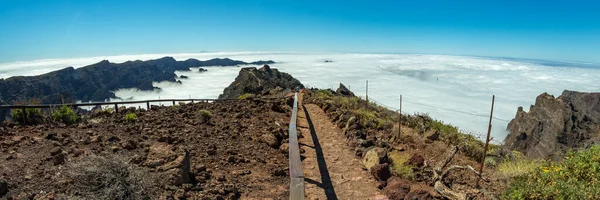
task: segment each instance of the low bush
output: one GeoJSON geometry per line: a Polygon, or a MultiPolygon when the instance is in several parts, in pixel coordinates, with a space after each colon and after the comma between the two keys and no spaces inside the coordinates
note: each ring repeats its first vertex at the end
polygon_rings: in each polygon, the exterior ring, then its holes
{"type": "Polygon", "coordinates": [[[128,163],[119,157],[111,157],[109,158],[97,156],[91,156],[84,159],[77,160],[67,166],[65,175],[74,182],[66,186],[75,198],[90,199],[151,199],[152,195],[150,189],[154,181],[151,174],[147,173],[141,169],[128,163]]]}
{"type": "Polygon", "coordinates": [[[133,123],[133,122],[137,121],[137,115],[134,113],[129,113],[125,115],[125,121],[129,123],[133,123]]]}
{"type": "Polygon", "coordinates": [[[406,152],[395,151],[391,151],[388,155],[388,159],[389,159],[391,163],[390,167],[390,171],[395,175],[402,178],[411,180],[415,177],[413,169],[415,167],[407,164],[410,159],[411,155],[406,152]]]}
{"type": "MultiPolygon", "coordinates": [[[[16,122],[20,124],[35,124],[43,122],[44,116],[43,118],[42,110],[38,108],[26,108],[23,113],[23,109],[12,109],[11,112],[11,118],[16,122]]],[[[38,105],[42,104],[42,100],[33,98],[27,101],[25,100],[17,101],[13,102],[13,105],[38,105]]]]}
{"type": "Polygon", "coordinates": [[[244,99],[251,98],[255,97],[255,95],[251,93],[246,93],[241,95],[237,98],[240,99],[244,99]]]}
{"type": "Polygon", "coordinates": [[[595,145],[588,149],[577,152],[569,152],[564,161],[557,163],[544,163],[543,165],[535,167],[532,173],[525,173],[513,179],[509,187],[502,195],[503,199],[600,199],[600,145],[595,145]]]}
{"type": "Polygon", "coordinates": [[[66,106],[63,106],[53,112],[52,113],[52,119],[55,121],[61,122],[66,124],[68,125],[75,124],[77,120],[77,115],[74,110],[65,105],[66,106]]]}
{"type": "Polygon", "coordinates": [[[213,116],[212,112],[203,109],[198,111],[200,120],[203,124],[204,123],[210,121],[210,120],[213,116]]]}
{"type": "Polygon", "coordinates": [[[313,90],[313,92],[314,98],[319,99],[327,99],[332,97],[333,95],[332,91],[327,89],[328,90],[323,89],[325,90],[313,90]]]}
{"type": "Polygon", "coordinates": [[[506,155],[503,161],[497,164],[496,170],[499,175],[504,178],[512,178],[534,172],[536,168],[543,164],[543,162],[526,158],[526,157],[517,151],[513,151],[506,155]]]}

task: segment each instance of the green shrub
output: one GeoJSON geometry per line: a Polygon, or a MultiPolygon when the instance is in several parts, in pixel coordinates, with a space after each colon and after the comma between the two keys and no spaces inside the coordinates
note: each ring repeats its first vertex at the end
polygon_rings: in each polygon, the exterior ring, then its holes
{"type": "Polygon", "coordinates": [[[11,112],[11,116],[14,121],[19,123],[22,124],[35,124],[34,119],[37,119],[42,118],[42,114],[41,109],[37,108],[26,108],[24,114],[22,109],[13,109],[11,112]]]}
{"type": "Polygon", "coordinates": [[[547,163],[535,168],[532,173],[527,173],[513,179],[509,187],[502,195],[503,199],[600,199],[600,146],[596,145],[589,149],[576,152],[569,152],[565,160],[559,163],[547,163]]]}
{"type": "Polygon", "coordinates": [[[362,108],[353,111],[356,116],[358,116],[358,118],[362,127],[368,127],[369,123],[375,122],[377,118],[377,113],[374,112],[364,108],[362,108]]]}
{"type": "MultiPolygon", "coordinates": [[[[426,123],[427,129],[437,131],[440,133],[441,140],[448,144],[458,146],[461,152],[477,161],[481,161],[483,155],[484,147],[484,142],[481,141],[472,136],[472,135],[460,132],[458,128],[452,125],[446,124],[440,121],[431,119],[433,120],[427,120],[426,123]]],[[[490,144],[487,149],[494,149],[498,148],[497,145],[490,144]]]]}
{"type": "MultiPolygon", "coordinates": [[[[35,124],[39,123],[43,121],[43,117],[42,110],[38,108],[26,108],[24,113],[23,114],[23,109],[12,109],[11,112],[11,116],[14,121],[20,124],[35,124]]],[[[42,100],[33,98],[29,100],[30,101],[22,100],[13,102],[13,105],[38,105],[42,104],[42,100]]]]}
{"type": "Polygon", "coordinates": [[[413,169],[415,167],[407,164],[410,159],[411,155],[409,153],[405,152],[396,151],[393,151],[389,152],[388,157],[391,163],[390,168],[390,170],[393,174],[402,178],[411,180],[415,177],[413,169]]]}
{"type": "Polygon", "coordinates": [[[137,122],[137,115],[134,113],[129,113],[125,115],[125,121],[131,123],[135,122],[136,120],[137,122]]]}
{"type": "Polygon", "coordinates": [[[210,121],[210,120],[213,116],[213,115],[210,111],[206,110],[199,110],[199,117],[201,122],[204,123],[210,121]]]}
{"type": "Polygon", "coordinates": [[[332,97],[333,95],[332,91],[327,89],[322,89],[324,90],[318,89],[320,90],[314,90],[313,93],[315,98],[318,99],[328,99],[332,97]]]}
{"type": "Polygon", "coordinates": [[[528,159],[519,152],[518,151],[514,151],[507,155],[505,160],[498,164],[496,169],[498,174],[505,178],[512,178],[530,173],[534,172],[536,168],[543,164],[541,161],[534,160],[528,159]]]}
{"type": "Polygon", "coordinates": [[[251,98],[255,97],[255,95],[251,93],[246,93],[241,95],[237,98],[240,99],[244,99],[251,98]]]}
{"type": "Polygon", "coordinates": [[[64,123],[68,125],[75,124],[77,120],[77,115],[74,110],[65,105],[56,110],[52,113],[52,118],[54,121],[58,121],[64,123]]]}

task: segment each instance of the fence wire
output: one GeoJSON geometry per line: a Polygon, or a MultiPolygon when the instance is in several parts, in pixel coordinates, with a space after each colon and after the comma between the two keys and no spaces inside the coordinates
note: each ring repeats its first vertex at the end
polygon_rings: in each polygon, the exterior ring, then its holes
{"type": "MultiPolygon", "coordinates": [[[[415,102],[407,101],[403,99],[402,102],[403,103],[407,102],[408,103],[420,105],[435,108],[458,113],[470,115],[480,117],[489,118],[489,116],[484,115],[480,114],[467,112],[444,108],[436,106],[419,103],[415,102]]],[[[460,132],[467,132],[467,134],[471,135],[477,139],[484,142],[488,135],[468,130],[463,130],[460,132]]],[[[371,97],[369,97],[369,101],[374,103],[389,110],[390,110],[398,112],[400,110],[399,109],[392,107],[389,106],[371,97]]],[[[496,139],[492,137],[490,137],[490,143],[497,144],[502,144],[503,142],[496,139]]],[[[494,117],[492,118],[500,121],[509,122],[509,120],[502,119],[500,118],[494,117]]],[[[407,115],[411,115],[411,113],[405,112],[403,110],[402,114],[407,115]]]]}

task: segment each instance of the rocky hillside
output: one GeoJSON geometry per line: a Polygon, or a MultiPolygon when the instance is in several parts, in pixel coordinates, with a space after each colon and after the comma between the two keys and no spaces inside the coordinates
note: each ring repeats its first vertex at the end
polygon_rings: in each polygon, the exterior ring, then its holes
{"type": "Polygon", "coordinates": [[[516,150],[521,152],[530,158],[560,160],[569,149],[587,147],[600,141],[600,93],[586,93],[566,90],[557,98],[546,93],[539,95],[536,99],[535,105],[532,105],[529,112],[525,112],[522,107],[519,107],[515,117],[507,127],[509,134],[505,140],[505,146],[511,150],[516,150]]]}
{"type": "MultiPolygon", "coordinates": [[[[228,59],[214,59],[205,61],[201,61],[194,59],[190,59],[183,61],[177,61],[171,57],[165,57],[160,59],[144,61],[130,61],[123,63],[111,63],[105,60],[95,64],[76,69],[70,67],[38,76],[18,76],[5,79],[0,79],[0,103],[5,102],[9,104],[19,100],[25,100],[33,98],[40,99],[42,103],[48,104],[61,103],[61,102],[70,103],[80,100],[85,102],[90,101],[104,101],[107,99],[116,97],[113,91],[124,88],[136,88],[140,90],[154,90],[153,82],[169,81],[176,82],[175,70],[190,70],[190,67],[213,66],[233,66],[250,64],[259,65],[275,63],[272,61],[260,61],[249,63],[228,59]]],[[[2,121],[8,112],[0,110],[0,119],[2,121]]]]}
{"type": "Polygon", "coordinates": [[[289,74],[271,68],[265,64],[262,68],[258,69],[254,67],[243,68],[239,73],[234,82],[231,83],[228,87],[224,89],[223,94],[219,95],[218,99],[238,98],[243,95],[275,95],[286,90],[290,91],[298,87],[303,88],[304,86],[296,79],[289,74]]]}
{"type": "Polygon", "coordinates": [[[47,123],[34,126],[22,126],[6,123],[0,128],[0,199],[283,199],[287,199],[289,181],[286,156],[287,128],[291,112],[285,100],[268,100],[252,99],[188,104],[166,107],[154,107],[149,111],[132,108],[122,109],[117,114],[110,110],[97,110],[90,115],[80,116],[76,124],[68,126],[58,123],[47,123]]]}

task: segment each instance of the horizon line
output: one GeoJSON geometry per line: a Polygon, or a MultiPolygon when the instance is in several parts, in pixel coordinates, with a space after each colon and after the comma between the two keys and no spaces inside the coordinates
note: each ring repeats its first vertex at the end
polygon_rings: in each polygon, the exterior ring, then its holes
{"type": "MultiPolygon", "coordinates": [[[[146,53],[128,54],[106,55],[87,56],[75,57],[47,58],[28,60],[20,60],[4,62],[0,62],[0,65],[7,64],[13,64],[34,62],[47,61],[56,61],[76,59],[82,59],[106,57],[113,57],[136,56],[145,55],[149,56],[153,55],[157,55],[157,57],[152,59],[158,59],[166,57],[172,57],[177,55],[196,54],[207,54],[230,53],[238,53],[242,54],[247,53],[261,53],[265,54],[269,53],[274,54],[318,54],[322,53],[337,54],[359,54],[394,55],[430,55],[453,56],[468,57],[483,58],[504,59],[534,62],[538,63],[541,62],[550,62],[566,64],[593,65],[600,68],[600,62],[573,60],[556,60],[536,58],[501,56],[478,55],[460,54],[425,53],[390,52],[358,52],[354,51],[344,52],[322,51],[308,51],[304,52],[298,51],[270,51],[260,50],[258,51],[208,51],[190,52],[168,53],[146,53]]],[[[135,59],[127,61],[134,61],[140,59],[135,59]]],[[[228,58],[227,56],[222,58],[228,58]]]]}

